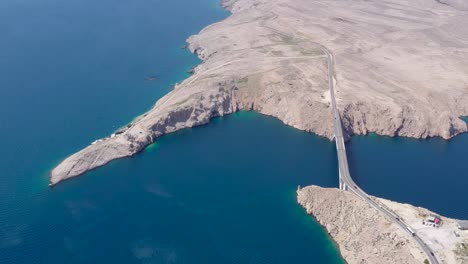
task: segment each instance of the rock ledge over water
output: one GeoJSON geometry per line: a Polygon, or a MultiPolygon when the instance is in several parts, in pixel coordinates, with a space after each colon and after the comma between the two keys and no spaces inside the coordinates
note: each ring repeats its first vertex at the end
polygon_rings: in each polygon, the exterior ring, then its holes
{"type": "Polygon", "coordinates": [[[468,2],[455,0],[440,1],[430,0],[391,0],[383,2],[378,0],[337,1],[321,0],[224,0],[224,5],[233,13],[227,19],[209,26],[196,35],[189,38],[189,49],[203,59],[204,63],[195,68],[191,76],[158,101],[152,109],[112,136],[89,146],[61,162],[51,173],[51,184],[79,175],[116,159],[130,156],[142,150],[162,135],[186,128],[206,124],[211,118],[242,110],[252,110],[279,118],[286,124],[328,138],[332,138],[332,118],[330,110],[326,59],[320,47],[325,47],[333,53],[336,60],[334,67],[337,86],[337,103],[343,118],[344,127],[348,135],[374,132],[383,135],[422,138],[438,136],[448,139],[467,130],[467,126],[458,116],[468,116],[468,31],[461,25],[468,25],[468,2]]]}

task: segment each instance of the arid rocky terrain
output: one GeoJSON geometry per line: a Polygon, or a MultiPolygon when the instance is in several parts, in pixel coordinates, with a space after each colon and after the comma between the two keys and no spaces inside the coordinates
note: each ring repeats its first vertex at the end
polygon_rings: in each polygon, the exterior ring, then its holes
{"type": "MultiPolygon", "coordinates": [[[[320,224],[324,226],[330,235],[337,243],[343,257],[349,264],[358,263],[387,263],[391,264],[396,263],[424,263],[426,257],[415,243],[410,234],[391,221],[383,214],[369,205],[362,199],[352,193],[336,189],[322,188],[315,186],[310,186],[298,190],[298,202],[306,209],[307,213],[313,215],[320,224]]],[[[442,216],[443,225],[439,228],[431,227],[422,224],[423,219],[435,213],[423,208],[419,208],[406,204],[402,204],[382,199],[374,198],[402,217],[402,220],[409,224],[417,234],[430,246],[440,263],[452,264],[461,263],[468,263],[467,249],[468,245],[468,231],[462,231],[457,228],[456,221],[442,216]]]]}
{"type": "Polygon", "coordinates": [[[437,256],[441,263],[451,263],[468,264],[468,231],[463,231],[458,228],[458,220],[441,216],[442,224],[436,227],[427,222],[427,218],[438,214],[424,208],[419,207],[415,207],[409,204],[403,204],[394,202],[384,199],[376,198],[385,206],[398,215],[417,232],[418,236],[422,238],[425,242],[433,251],[437,256]]]}
{"type": "MultiPolygon", "coordinates": [[[[156,102],[153,108],[110,136],[99,140],[62,161],[51,173],[50,185],[85,173],[116,159],[134,155],[162,136],[175,131],[208,123],[211,118],[243,110],[253,110],[276,117],[288,125],[328,138],[333,137],[333,127],[328,86],[328,64],[324,49],[333,55],[336,99],[347,137],[373,132],[381,135],[423,138],[438,136],[447,139],[467,131],[467,125],[459,118],[468,114],[468,3],[464,0],[272,0],[224,0],[223,4],[232,14],[227,19],[211,25],[188,39],[188,48],[202,59],[203,63],[194,69],[192,76],[174,87],[172,91],[156,102]]],[[[338,245],[343,256],[348,263],[423,263],[426,257],[407,233],[352,193],[316,187],[307,187],[298,191],[298,200],[328,231],[338,245]]],[[[417,230],[443,263],[466,263],[468,249],[461,248],[467,236],[453,238],[456,221],[446,218],[446,226],[433,233],[419,226],[420,218],[429,212],[423,209],[381,200],[389,208],[400,215],[417,230]]]]}
{"type": "Polygon", "coordinates": [[[348,136],[373,132],[383,135],[421,138],[439,136],[448,139],[467,130],[467,125],[458,117],[468,115],[468,29],[468,2],[460,0],[390,0],[386,1],[372,0],[228,0],[223,3],[232,13],[227,19],[209,26],[188,40],[190,50],[198,54],[204,62],[195,69],[194,75],[175,87],[173,91],[159,100],[152,109],[112,136],[95,143],[67,158],[51,172],[51,184],[82,174],[115,159],[134,155],[163,135],[185,128],[206,124],[211,118],[242,110],[253,110],[276,117],[288,125],[326,137],[332,138],[332,124],[327,81],[327,61],[321,49],[326,48],[334,55],[337,101],[348,136]]]}

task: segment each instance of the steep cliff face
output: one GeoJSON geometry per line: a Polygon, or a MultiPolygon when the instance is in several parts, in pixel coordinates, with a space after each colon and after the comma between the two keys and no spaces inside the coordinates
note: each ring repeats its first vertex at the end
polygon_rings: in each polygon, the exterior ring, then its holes
{"type": "MultiPolygon", "coordinates": [[[[188,97],[174,105],[159,111],[151,111],[138,118],[127,127],[119,131],[111,137],[91,145],[77,153],[69,157],[52,171],[50,181],[52,185],[69,178],[80,175],[90,170],[103,165],[112,160],[125,157],[130,156],[140,151],[153,142],[156,138],[166,134],[186,128],[206,124],[212,117],[221,116],[239,110],[234,91],[236,90],[235,86],[227,86],[231,88],[226,90],[226,84],[219,84],[223,87],[215,87],[208,93],[200,94],[193,97],[188,97]]],[[[162,102],[156,105],[154,109],[157,109],[167,101],[162,102]]],[[[169,100],[174,91],[164,98],[169,100]]]]}
{"type": "Polygon", "coordinates": [[[305,0],[226,0],[222,4],[233,13],[229,18],[209,26],[197,35],[188,38],[189,48],[205,61],[195,69],[193,75],[156,103],[152,109],[112,137],[90,146],[64,160],[51,173],[51,184],[83,173],[115,159],[135,154],[160,136],[184,128],[204,124],[214,117],[240,110],[253,110],[276,117],[291,126],[330,138],[332,134],[332,122],[329,100],[327,69],[328,65],[320,47],[325,47],[334,54],[337,102],[348,135],[374,132],[383,135],[423,138],[433,136],[448,138],[467,131],[467,125],[457,117],[468,114],[468,33],[465,28],[452,26],[468,24],[468,14],[461,9],[431,0],[349,1],[305,0]]]}
{"type": "Polygon", "coordinates": [[[350,264],[358,263],[362,264],[367,263],[391,264],[398,263],[403,264],[408,263],[423,263],[425,258],[415,242],[412,241],[409,236],[395,224],[390,222],[383,214],[368,205],[361,199],[349,192],[345,192],[337,189],[326,189],[314,186],[309,186],[298,191],[298,202],[306,209],[307,213],[312,215],[316,218],[318,222],[324,226],[331,236],[337,242],[340,251],[345,260],[350,264]]]}

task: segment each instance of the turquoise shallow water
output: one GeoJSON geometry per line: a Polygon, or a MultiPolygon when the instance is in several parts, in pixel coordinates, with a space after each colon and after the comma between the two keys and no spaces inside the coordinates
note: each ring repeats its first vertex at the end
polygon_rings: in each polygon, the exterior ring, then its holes
{"type": "Polygon", "coordinates": [[[327,141],[282,125],[277,119],[263,117],[254,113],[239,113],[232,116],[217,119],[210,125],[181,132],[165,137],[136,157],[113,162],[107,166],[71,181],[67,181],[51,190],[44,190],[32,196],[9,214],[18,214],[17,218],[10,220],[2,233],[1,261],[6,263],[131,263],[342,263],[338,253],[326,234],[296,203],[295,192],[297,186],[313,183],[325,186],[336,186],[334,147],[327,141]],[[267,135],[257,131],[270,131],[267,135]]]}
{"type": "MultiPolygon", "coordinates": [[[[215,0],[136,0],[132,1],[114,0],[73,0],[64,2],[55,0],[0,0],[0,114],[0,172],[0,263],[334,263],[343,263],[328,235],[296,203],[295,192],[297,185],[315,184],[332,188],[338,185],[335,148],[331,142],[282,125],[278,120],[253,113],[241,113],[218,119],[204,127],[187,130],[164,137],[139,155],[129,159],[119,160],[79,178],[64,183],[51,190],[47,188],[49,170],[63,158],[98,138],[108,135],[152,106],[155,100],[169,91],[174,83],[188,76],[185,72],[200,61],[182,48],[188,35],[198,32],[202,27],[228,16],[215,0]],[[157,82],[144,82],[147,75],[158,75],[157,82]]],[[[468,217],[467,206],[458,201],[465,195],[468,136],[462,135],[449,142],[437,139],[422,141],[376,137],[356,137],[348,144],[353,176],[370,193],[427,207],[451,216],[468,217]]]]}
{"type": "Polygon", "coordinates": [[[150,107],[160,97],[169,91],[174,83],[188,76],[185,71],[200,62],[195,56],[181,49],[189,35],[198,32],[202,27],[228,16],[215,0],[187,1],[136,0],[132,1],[112,0],[93,1],[85,0],[58,1],[54,0],[0,0],[0,92],[0,148],[0,263],[279,263],[292,262],[341,263],[339,254],[326,234],[295,202],[296,185],[313,183],[329,186],[336,186],[333,146],[328,142],[284,126],[277,120],[249,113],[218,119],[208,126],[167,136],[135,158],[121,160],[50,190],[47,186],[49,170],[63,158],[98,138],[108,135],[150,107]],[[152,82],[143,81],[148,75],[157,75],[159,80],[152,82]]]}

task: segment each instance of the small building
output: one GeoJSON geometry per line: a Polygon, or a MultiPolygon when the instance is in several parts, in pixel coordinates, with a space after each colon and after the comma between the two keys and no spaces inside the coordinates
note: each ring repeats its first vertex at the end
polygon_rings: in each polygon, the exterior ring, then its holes
{"type": "Polygon", "coordinates": [[[423,224],[427,226],[437,227],[437,228],[441,226],[442,224],[442,218],[440,216],[436,215],[431,215],[429,216],[425,218],[427,219],[423,220],[423,224]]]}
{"type": "Polygon", "coordinates": [[[458,221],[458,228],[461,230],[468,230],[468,221],[458,221]]]}

